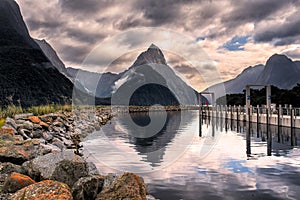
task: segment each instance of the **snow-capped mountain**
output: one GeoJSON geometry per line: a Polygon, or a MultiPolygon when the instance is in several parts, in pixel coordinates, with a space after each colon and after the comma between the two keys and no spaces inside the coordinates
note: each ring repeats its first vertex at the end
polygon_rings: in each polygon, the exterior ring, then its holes
{"type": "MultiPolygon", "coordinates": [[[[176,105],[180,104],[187,105],[193,105],[197,104],[197,92],[183,81],[173,70],[167,63],[162,51],[156,46],[153,43],[146,51],[141,53],[130,67],[126,70],[118,74],[108,73],[102,73],[104,74],[90,72],[71,68],[67,68],[68,72],[73,79],[80,77],[80,83],[90,91],[96,91],[96,96],[102,98],[112,97],[111,98],[113,104],[151,105],[155,104],[168,105],[176,105]],[[77,76],[79,72],[81,76],[77,76]]],[[[207,99],[203,98],[203,102],[207,99]]]]}
{"type": "Polygon", "coordinates": [[[116,81],[120,78],[120,74],[109,73],[111,72],[100,74],[102,73],[97,73],[84,70],[69,67],[68,66],[67,71],[70,77],[73,81],[77,78],[80,83],[89,91],[92,92],[96,91],[96,96],[100,98],[106,98],[111,97],[111,95],[113,91],[113,86],[116,81]],[[76,75],[81,74],[78,76],[76,75]]]}

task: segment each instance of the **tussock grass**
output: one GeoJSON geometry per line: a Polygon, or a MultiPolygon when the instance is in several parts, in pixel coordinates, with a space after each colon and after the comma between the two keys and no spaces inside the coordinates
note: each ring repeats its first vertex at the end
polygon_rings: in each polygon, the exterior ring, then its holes
{"type": "MultiPolygon", "coordinates": [[[[50,105],[34,106],[30,107],[25,109],[19,106],[17,106],[11,105],[13,106],[8,106],[5,108],[0,108],[0,119],[8,117],[12,117],[17,114],[28,113],[32,113],[35,115],[42,115],[56,112],[61,111],[65,111],[69,112],[72,111],[72,105],[64,105],[48,104],[50,105]]],[[[0,124],[1,126],[1,122],[0,120],[0,124]]]]}

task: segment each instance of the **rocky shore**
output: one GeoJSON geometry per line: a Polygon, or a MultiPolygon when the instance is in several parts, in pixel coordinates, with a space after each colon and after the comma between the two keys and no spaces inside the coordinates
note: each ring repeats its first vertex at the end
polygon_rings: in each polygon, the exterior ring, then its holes
{"type": "Polygon", "coordinates": [[[108,106],[91,111],[86,109],[83,109],[71,112],[59,112],[35,117],[32,113],[16,115],[12,118],[6,118],[5,123],[0,130],[0,199],[72,199],[76,200],[95,199],[152,199],[152,197],[146,195],[146,187],[142,178],[135,174],[131,173],[125,173],[119,176],[113,174],[105,175],[100,175],[94,164],[86,161],[82,156],[80,151],[81,147],[80,143],[82,139],[92,132],[99,129],[112,118],[111,110],[108,106]]]}

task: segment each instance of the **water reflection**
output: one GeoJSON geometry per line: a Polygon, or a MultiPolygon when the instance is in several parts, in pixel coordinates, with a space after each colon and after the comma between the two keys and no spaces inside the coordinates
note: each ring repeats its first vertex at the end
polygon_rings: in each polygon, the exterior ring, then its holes
{"type": "MultiPolygon", "coordinates": [[[[249,124],[245,122],[226,119],[213,119],[209,117],[199,118],[199,111],[189,111],[187,112],[169,112],[167,122],[160,132],[149,138],[139,138],[127,133],[133,130],[127,125],[124,116],[120,116],[102,128],[102,132],[96,132],[88,137],[84,144],[85,149],[102,173],[119,172],[114,169],[136,172],[140,173],[148,184],[149,192],[159,199],[297,199],[300,194],[299,188],[300,182],[300,151],[298,147],[291,145],[291,133],[295,133],[296,142],[300,137],[299,129],[290,130],[289,128],[272,126],[267,127],[263,124],[249,124]],[[268,137],[267,133],[268,129],[272,134],[272,140],[271,156],[267,156],[268,152],[268,137]],[[249,147],[251,152],[247,151],[249,147]],[[109,166],[108,170],[105,166],[109,166]]],[[[149,121],[147,114],[131,114],[133,121],[145,126],[149,121]]]]}
{"type": "Polygon", "coordinates": [[[238,133],[243,133],[246,141],[246,154],[250,157],[260,155],[266,155],[270,156],[273,154],[278,156],[282,154],[287,154],[288,150],[292,150],[298,144],[300,137],[300,129],[280,126],[261,124],[257,123],[253,123],[245,121],[239,121],[222,118],[214,117],[202,115],[200,110],[199,115],[199,136],[202,137],[203,127],[208,126],[206,125],[212,126],[212,136],[216,135],[215,134],[215,129],[220,131],[222,133],[230,131],[235,131],[238,133]],[[252,147],[258,147],[266,146],[265,151],[258,154],[256,153],[251,153],[252,147]]]}

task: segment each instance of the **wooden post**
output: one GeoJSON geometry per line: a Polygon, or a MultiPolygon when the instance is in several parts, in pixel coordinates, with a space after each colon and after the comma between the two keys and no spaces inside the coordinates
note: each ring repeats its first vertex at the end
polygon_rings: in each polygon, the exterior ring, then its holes
{"type": "Polygon", "coordinates": [[[278,139],[278,143],[281,143],[281,129],[282,119],[281,121],[282,113],[282,107],[280,104],[278,108],[278,114],[277,112],[278,116],[276,117],[278,117],[277,121],[277,125],[278,139]]]}
{"type": "Polygon", "coordinates": [[[292,105],[290,105],[290,120],[291,128],[290,126],[291,134],[291,146],[295,146],[295,141],[294,126],[294,108],[293,110],[292,105]]]}
{"type": "Polygon", "coordinates": [[[249,156],[251,155],[251,136],[250,131],[251,133],[250,128],[251,124],[250,119],[251,114],[250,113],[250,109],[249,107],[247,112],[248,116],[248,127],[247,127],[248,129],[246,135],[246,149],[247,147],[246,151],[248,157],[249,156]]]}
{"type": "Polygon", "coordinates": [[[228,124],[228,115],[227,111],[228,113],[228,108],[226,104],[225,109],[225,130],[227,133],[228,130],[228,126],[227,128],[228,124]]]}
{"type": "Polygon", "coordinates": [[[202,137],[202,106],[200,106],[199,111],[199,137],[202,137]]]}
{"type": "Polygon", "coordinates": [[[267,155],[270,156],[271,156],[272,148],[272,134],[270,130],[269,129],[269,111],[267,107],[266,112],[266,114],[267,118],[266,116],[267,126],[267,155]]]}
{"type": "Polygon", "coordinates": [[[230,108],[230,119],[231,117],[230,122],[230,127],[232,131],[233,129],[233,113],[232,109],[233,109],[231,105],[230,108]]]}
{"type": "Polygon", "coordinates": [[[257,138],[259,138],[259,127],[260,119],[259,121],[260,113],[260,109],[258,104],[257,107],[257,138]]]}

